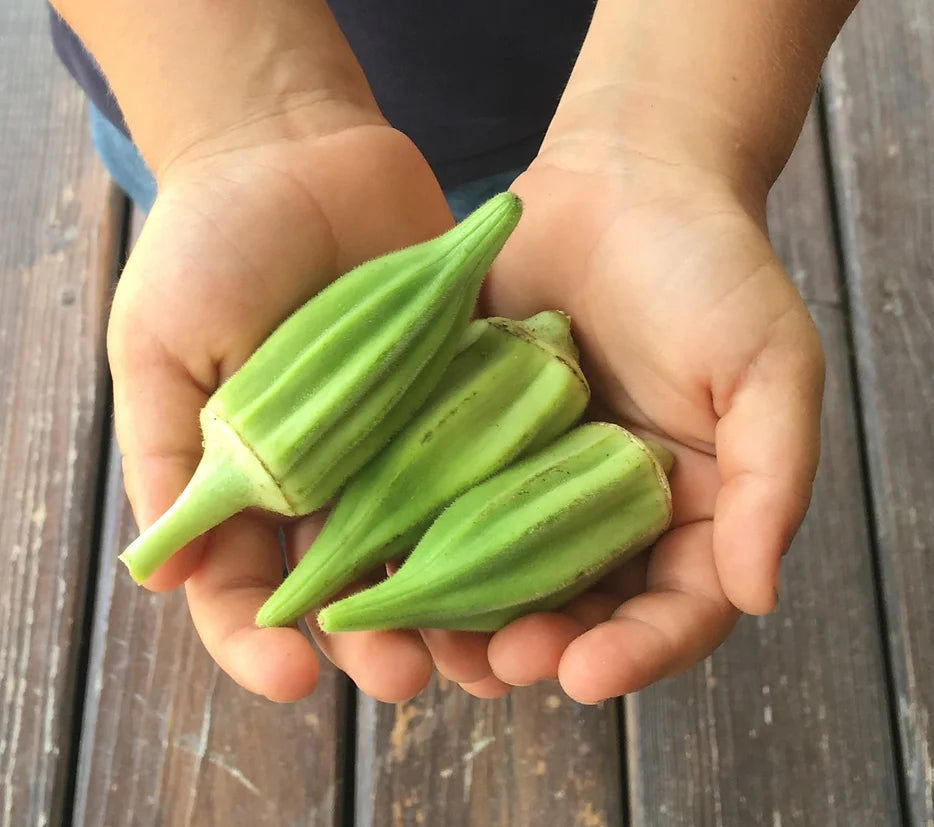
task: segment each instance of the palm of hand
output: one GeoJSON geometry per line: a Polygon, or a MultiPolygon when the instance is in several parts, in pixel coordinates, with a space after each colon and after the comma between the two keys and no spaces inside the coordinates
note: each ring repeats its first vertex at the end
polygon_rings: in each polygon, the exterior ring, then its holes
{"type": "MultiPolygon", "coordinates": [[[[648,162],[631,165],[623,176],[588,174],[537,163],[513,187],[526,202],[526,213],[489,279],[482,313],[522,317],[551,306],[570,312],[593,386],[596,414],[662,437],[676,453],[674,526],[650,553],[623,567],[562,612],[528,616],[492,636],[427,630],[318,636],[323,651],[367,692],[386,701],[409,697],[428,681],[432,665],[476,695],[491,696],[539,679],[559,677],[569,696],[588,702],[634,690],[705,655],[726,636],[740,609],[768,611],[779,556],[804,511],[816,454],[814,426],[820,395],[820,354],[807,313],[775,260],[763,232],[726,190],[648,162]]],[[[442,231],[450,219],[425,167],[406,141],[388,130],[369,127],[340,140],[360,142],[348,157],[348,145],[285,146],[207,162],[181,187],[168,187],[154,209],[117,292],[110,334],[117,424],[131,502],[144,525],[164,510],[187,481],[200,453],[196,410],[286,314],[331,279],[364,258],[442,231]]],[[[319,671],[312,651],[296,629],[256,630],[251,623],[256,610],[281,577],[275,525],[260,517],[241,514],[171,560],[150,585],[169,589],[184,580],[194,623],[213,658],[247,689],[278,699],[298,698],[312,690],[319,671]]],[[[288,527],[291,549],[305,549],[316,527],[312,518],[288,527]]]]}
{"type": "Polygon", "coordinates": [[[539,162],[514,184],[528,208],[487,286],[488,312],[521,317],[544,307],[559,307],[571,315],[595,398],[594,416],[616,421],[666,443],[677,456],[672,482],[675,513],[672,527],[648,554],[624,566],[561,613],[522,618],[494,636],[487,651],[494,675],[513,685],[557,676],[568,695],[585,703],[630,692],[689,666],[712,651],[728,634],[741,610],[762,613],[774,607],[779,561],[807,506],[818,450],[817,434],[823,373],[819,341],[803,303],[776,259],[764,231],[725,183],[709,174],[634,155],[602,175],[539,162]]]}

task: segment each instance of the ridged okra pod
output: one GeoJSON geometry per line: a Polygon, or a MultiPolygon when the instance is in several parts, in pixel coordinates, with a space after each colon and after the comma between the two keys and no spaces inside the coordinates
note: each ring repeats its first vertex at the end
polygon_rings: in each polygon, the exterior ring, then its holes
{"type": "Polygon", "coordinates": [[[362,574],[412,548],[440,511],[456,497],[524,454],[540,449],[574,425],[589,401],[589,388],[577,362],[578,354],[571,335],[569,319],[558,311],[545,311],[523,322],[497,317],[475,321],[467,328],[460,349],[422,410],[346,485],[313,545],[256,616],[257,626],[274,626],[293,622],[362,574]]]}
{"type": "Polygon", "coordinates": [[[671,516],[671,497],[665,469],[672,459],[663,448],[645,443],[621,427],[602,422],[580,425],[545,448],[470,489],[441,513],[396,573],[375,586],[331,604],[318,613],[319,626],[326,632],[396,628],[437,628],[495,631],[525,613],[558,608],[613,568],[651,544],[667,529],[671,516]]]}
{"type": "Polygon", "coordinates": [[[434,239],[370,260],[343,275],[291,315],[209,399],[200,416],[204,449],[202,459],[190,482],[173,506],[120,555],[136,582],[142,582],[183,545],[246,507],[257,506],[286,516],[304,515],[319,508],[408,421],[430,394],[455,353],[469,321],[483,277],[519,219],[522,204],[508,191],[492,198],[455,227],[434,239]]]}

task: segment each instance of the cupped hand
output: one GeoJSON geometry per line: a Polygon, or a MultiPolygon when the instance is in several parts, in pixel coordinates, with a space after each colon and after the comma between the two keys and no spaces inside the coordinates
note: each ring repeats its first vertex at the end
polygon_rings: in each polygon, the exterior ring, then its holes
{"type": "MultiPolygon", "coordinates": [[[[171,505],[190,478],[202,452],[197,414],[211,393],[232,374],[288,314],[342,273],[366,259],[439,234],[453,224],[450,212],[427,164],[408,139],[371,116],[327,134],[301,135],[291,128],[273,140],[248,123],[240,134],[233,129],[209,147],[194,147],[162,171],[160,192],[118,284],[108,331],[108,351],[113,377],[116,432],[122,456],[126,490],[138,523],[146,528],[171,505]]],[[[312,692],[320,672],[313,648],[297,628],[256,629],[253,622],[257,610],[281,581],[282,566],[276,519],[249,511],[223,523],[175,555],[146,584],[154,590],[170,590],[184,581],[192,619],[205,646],[217,663],[246,689],[276,700],[293,700],[312,692]]],[[[369,693],[391,701],[418,692],[431,675],[431,659],[415,631],[355,637],[346,644],[323,641],[326,653],[369,693]]],[[[287,528],[306,537],[315,520],[309,517],[287,528]]]]}
{"type": "Polygon", "coordinates": [[[774,610],[778,596],[780,562],[807,510],[819,453],[819,425],[824,369],[819,337],[804,304],[769,244],[764,216],[765,193],[751,191],[722,174],[629,151],[593,163],[574,145],[542,154],[511,188],[524,199],[525,212],[486,284],[484,314],[522,318],[547,307],[568,311],[594,395],[594,418],[613,420],[665,444],[674,452],[672,527],[649,552],[626,564],[560,612],[529,614],[491,636],[428,630],[422,633],[440,670],[478,697],[498,696],[514,686],[555,678],[572,699],[589,703],[629,693],[685,669],[711,653],[727,637],[741,612],[761,614],[774,610]]]}

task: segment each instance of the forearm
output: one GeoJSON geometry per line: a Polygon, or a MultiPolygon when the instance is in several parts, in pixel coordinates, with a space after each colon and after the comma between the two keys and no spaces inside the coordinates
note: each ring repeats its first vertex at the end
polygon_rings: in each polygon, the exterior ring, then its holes
{"type": "Polygon", "coordinates": [[[767,188],[786,162],[802,126],[827,52],[857,0],[653,0],[599,0],[588,35],[545,143],[587,135],[609,143],[620,139],[639,151],[654,152],[671,160],[698,163],[746,178],[756,176],[767,188]]]}
{"type": "Polygon", "coordinates": [[[365,78],[324,0],[224,0],[169,0],[159,3],[145,3],[140,0],[53,0],[59,12],[84,41],[101,66],[124,113],[129,128],[144,157],[157,174],[176,157],[203,140],[220,141],[245,124],[273,124],[285,134],[305,130],[333,131],[348,120],[369,117],[378,121],[379,114],[365,78]]]}

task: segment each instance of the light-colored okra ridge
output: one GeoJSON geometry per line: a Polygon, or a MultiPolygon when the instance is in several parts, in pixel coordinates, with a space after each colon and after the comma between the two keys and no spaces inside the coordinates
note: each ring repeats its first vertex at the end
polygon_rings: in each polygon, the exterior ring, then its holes
{"type": "MultiPolygon", "coordinates": [[[[411,257],[415,259],[393,278],[387,279],[377,291],[356,302],[329,325],[317,333],[311,345],[301,350],[286,369],[254,400],[238,412],[237,417],[246,428],[255,416],[263,417],[263,410],[270,402],[281,409],[280,388],[293,383],[306,372],[308,363],[346,336],[348,330],[354,330],[373,316],[372,309],[386,305],[388,294],[408,291],[418,295],[426,279],[431,286],[420,303],[420,312],[407,314],[401,317],[390,315],[385,319],[392,336],[368,334],[373,346],[370,351],[362,350],[354,359],[362,366],[353,375],[372,373],[366,388],[356,388],[355,400],[348,394],[333,393],[329,395],[340,400],[339,410],[321,419],[339,418],[341,411],[346,410],[388,371],[393,357],[402,352],[444,309],[446,297],[457,292],[466,281],[483,280],[493,256],[486,250],[490,236],[503,233],[500,222],[505,212],[516,211],[517,199],[513,198],[457,236],[457,227],[450,229],[447,243],[439,245],[440,236],[365,262],[321,291],[322,298],[329,290],[352,290],[357,272],[374,265],[391,272],[389,257],[411,257]],[[461,272],[473,257],[477,260],[469,275],[461,272]],[[383,341],[392,342],[389,347],[378,348],[383,341]],[[425,278],[434,269],[439,270],[433,277],[425,278]],[[435,310],[425,313],[426,306],[435,310]]],[[[355,386],[347,377],[349,367],[344,362],[323,376],[344,380],[342,384],[355,386]]],[[[296,321],[289,318],[284,324],[296,321]]]]}
{"type": "MultiPolygon", "coordinates": [[[[525,596],[521,602],[523,606],[558,599],[569,589],[584,584],[591,584],[608,572],[644,549],[662,534],[668,528],[666,524],[659,527],[647,528],[628,538],[624,546],[619,546],[600,560],[578,569],[562,580],[555,580],[536,594],[525,596]]],[[[656,498],[649,492],[644,492],[640,496],[630,501],[634,511],[638,510],[643,501],[647,504],[653,504],[656,498]]],[[[491,610],[506,611],[517,604],[507,602],[492,606],[491,610]]]]}
{"type": "Polygon", "coordinates": [[[356,316],[368,308],[371,302],[385,301],[388,294],[398,289],[398,283],[413,275],[407,270],[379,282],[376,292],[368,291],[363,301],[358,296],[366,286],[366,272],[354,281],[352,273],[340,277],[293,312],[223,386],[221,395],[212,398],[209,403],[217,406],[221,412],[238,418],[246,429],[250,429],[267,404],[272,402],[277,410],[292,410],[301,405],[305,397],[299,392],[284,397],[282,390],[292,385],[306,386],[310,375],[315,382],[320,382],[342,368],[332,355],[341,345],[341,337],[363,323],[356,316]]]}
{"type": "MultiPolygon", "coordinates": [[[[472,374],[463,384],[462,390],[456,401],[446,407],[441,421],[433,421],[438,413],[431,405],[431,398],[406,428],[403,439],[396,439],[386,451],[386,456],[394,458],[414,445],[420,444],[430,438],[434,438],[439,430],[453,418],[463,413],[464,409],[479,393],[476,387],[476,375],[472,374]]],[[[498,382],[514,371],[514,366],[511,362],[511,354],[503,353],[492,363],[487,363],[482,370],[485,381],[498,382]]],[[[391,486],[407,473],[406,467],[401,463],[395,465],[395,473],[385,481],[385,488],[391,486]]],[[[511,402],[502,418],[506,418],[511,410],[524,401],[518,396],[511,402]]],[[[523,382],[522,393],[534,384],[538,376],[523,382]]],[[[536,419],[529,431],[533,430],[540,420],[536,419]]]]}
{"type": "MultiPolygon", "coordinates": [[[[550,391],[554,384],[554,377],[549,370],[550,365],[543,365],[539,373],[522,388],[522,395],[518,395],[509,403],[501,417],[502,421],[509,422],[519,418],[518,413],[523,413],[524,428],[513,431],[513,438],[508,450],[502,454],[496,468],[474,476],[468,486],[464,487],[458,492],[458,496],[473,486],[485,482],[498,472],[506,469],[519,459],[545,447],[543,442],[536,443],[536,437],[541,437],[545,424],[562,412],[558,404],[558,397],[554,394],[549,407],[543,406],[537,410],[534,418],[526,417],[529,404],[529,396],[534,396],[541,390],[550,391]]],[[[562,433],[567,431],[574,422],[570,421],[564,428],[562,433]]],[[[549,442],[558,438],[559,434],[550,438],[549,442]]]]}
{"type": "MultiPolygon", "coordinates": [[[[367,419],[365,426],[359,429],[359,443],[339,456],[330,457],[330,462],[319,464],[322,477],[347,457],[351,457],[378,426],[410,389],[431,369],[438,353],[447,352],[447,360],[453,357],[454,335],[459,339],[462,334],[461,328],[473,307],[481,283],[497,250],[486,246],[486,237],[501,234],[501,230],[495,226],[486,228],[483,245],[460,256],[464,261],[475,260],[475,266],[467,273],[461,272],[465,265],[460,261],[446,268],[452,275],[446,279],[447,285],[443,291],[434,290],[439,296],[426,305],[436,309],[431,313],[421,313],[419,333],[408,336],[406,348],[419,354],[417,363],[408,366],[406,372],[411,375],[408,384],[395,380],[388,385],[393,391],[392,397],[385,400],[382,408],[367,419]],[[440,346],[426,346],[434,340],[434,332],[444,327],[439,323],[446,318],[449,322],[448,331],[440,346]],[[462,306],[467,299],[471,299],[469,308],[462,306]]],[[[371,388],[379,383],[395,358],[405,359],[405,347],[386,352],[378,359],[382,367],[366,378],[367,387],[371,388]]],[[[345,366],[344,375],[336,377],[346,384],[350,375],[366,376],[368,363],[358,360],[361,369],[345,366]]],[[[326,433],[339,419],[333,416],[316,432],[319,436],[326,433]]],[[[352,410],[356,401],[348,394],[340,407],[343,411],[352,410]]],[[[324,398],[337,398],[345,396],[330,389],[321,389],[324,398]]],[[[305,454],[297,454],[290,465],[295,466],[305,454]]],[[[402,318],[399,323],[403,330],[412,325],[402,318]]],[[[315,445],[309,435],[308,444],[315,445]]],[[[284,422],[281,428],[289,427],[284,422]]]]}
{"type": "MultiPolygon", "coordinates": [[[[316,466],[320,471],[319,476],[324,477],[331,473],[337,466],[360,453],[366,445],[366,440],[391,416],[393,411],[407,393],[423,380],[426,372],[432,369],[438,353],[445,352],[452,343],[451,338],[457,334],[457,319],[453,319],[450,331],[429,357],[421,361],[415,374],[407,385],[397,387],[393,384],[394,392],[389,400],[376,415],[366,420],[367,425],[359,430],[357,443],[349,447],[341,453],[333,455],[328,462],[321,462],[316,466]]],[[[362,418],[367,407],[364,403],[364,407],[359,407],[349,416],[362,418]]],[[[404,420],[396,425],[395,432],[401,430],[405,424],[404,420]]],[[[355,458],[352,464],[361,465],[366,461],[366,457],[358,463],[355,458]]]]}
{"type": "MultiPolygon", "coordinates": [[[[358,433],[360,440],[364,439],[371,431],[378,427],[383,418],[379,415],[390,411],[417,383],[438,353],[444,352],[450,340],[450,332],[440,337],[428,335],[445,325],[434,324],[419,333],[424,334],[410,339],[403,358],[410,357],[411,361],[406,364],[408,376],[406,382],[395,381],[388,385],[392,392],[381,398],[379,410],[369,412],[377,416],[367,416],[362,429],[358,433]]],[[[349,418],[359,418],[363,415],[360,408],[361,400],[364,407],[368,407],[366,403],[372,400],[366,395],[354,400],[354,404],[344,405],[344,413],[349,413],[349,418]]],[[[432,320],[450,322],[453,328],[457,314],[456,307],[450,306],[435,314],[432,320]]],[[[367,390],[371,393],[385,376],[385,366],[369,380],[367,390]]],[[[325,434],[338,424],[343,428],[349,419],[342,420],[331,420],[321,427],[320,434],[325,434]]],[[[333,393],[328,386],[320,391],[325,394],[333,393]]],[[[398,355],[392,354],[384,358],[384,362],[398,355]]],[[[336,457],[333,465],[340,461],[340,457],[336,457]]],[[[348,373],[353,369],[348,366],[348,373]]],[[[347,449],[348,454],[353,446],[347,449]]]]}
{"type": "MultiPolygon", "coordinates": [[[[391,342],[379,350],[362,348],[348,363],[336,359],[330,369],[317,377],[319,384],[316,392],[320,400],[332,400],[330,405],[321,407],[317,416],[318,426],[305,431],[304,443],[313,444],[320,434],[329,429],[377,383],[384,378],[394,360],[410,346],[447,308],[434,302],[436,295],[451,291],[425,291],[426,304],[434,310],[415,315],[417,322],[413,323],[411,314],[388,318],[378,331],[368,330],[373,342],[391,342]],[[344,390],[334,385],[341,385],[353,391],[344,390]]],[[[387,291],[380,291],[355,305],[354,309],[321,333],[297,355],[288,368],[280,373],[262,394],[246,408],[238,411],[237,417],[248,429],[254,422],[268,420],[270,406],[278,410],[280,425],[274,430],[287,430],[294,427],[292,418],[308,416],[300,399],[286,411],[279,410],[282,406],[280,388],[298,384],[308,369],[308,364],[334,348],[336,343],[361,327],[371,309],[387,301],[387,291]]],[[[296,463],[305,452],[297,452],[296,463]]]]}
{"type": "MultiPolygon", "coordinates": [[[[477,395],[478,391],[472,389],[470,393],[460,398],[457,407],[453,406],[445,412],[444,419],[437,423],[429,430],[423,423],[411,430],[406,429],[404,442],[394,443],[393,448],[408,448],[413,445],[435,436],[437,430],[451,419],[462,413],[465,405],[469,404],[477,395]]],[[[385,482],[383,488],[386,494],[391,493],[387,490],[407,474],[407,468],[401,464],[396,465],[395,471],[385,482]]],[[[442,504],[451,497],[436,494],[434,498],[442,504]]],[[[503,364],[504,372],[509,370],[507,359],[500,360],[503,364]]],[[[386,496],[378,497],[378,502],[382,503],[386,501],[386,496]]]]}
{"type": "Polygon", "coordinates": [[[118,558],[127,566],[134,581],[141,584],[180,548],[245,508],[254,505],[291,516],[295,515],[295,510],[285,497],[277,482],[262,462],[231,426],[211,411],[204,409],[201,415],[202,428],[205,435],[205,451],[189,483],[173,505],[154,523],[137,537],[118,558]]]}

